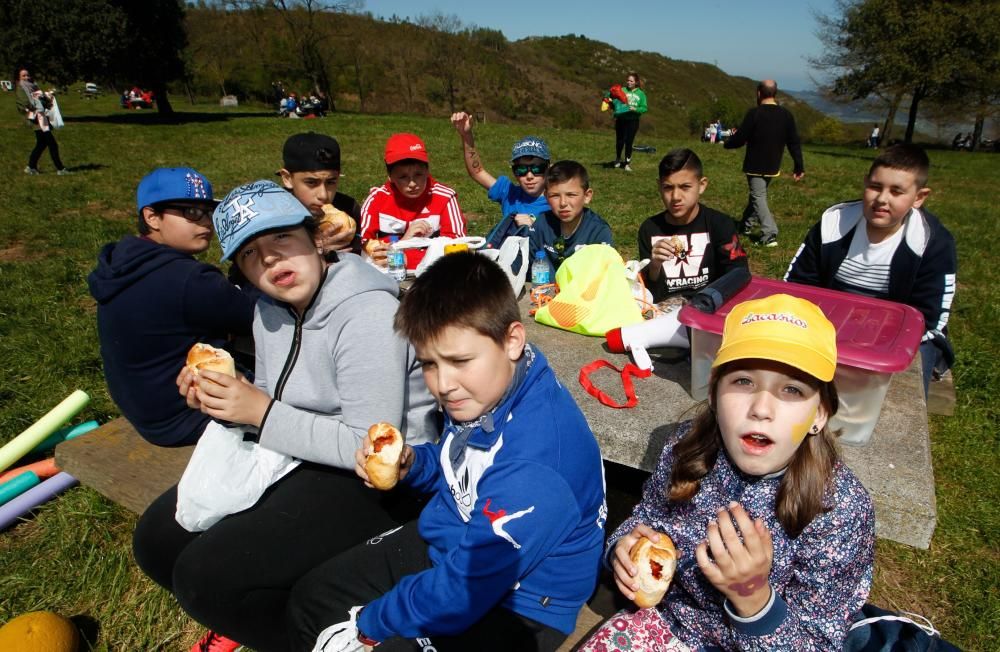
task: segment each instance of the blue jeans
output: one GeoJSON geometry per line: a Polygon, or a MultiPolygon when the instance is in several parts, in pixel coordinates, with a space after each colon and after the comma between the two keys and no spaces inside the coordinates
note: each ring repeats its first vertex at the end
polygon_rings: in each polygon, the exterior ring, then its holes
{"type": "Polygon", "coordinates": [[[936,365],[940,363],[943,357],[943,353],[933,340],[929,340],[922,343],[919,348],[922,366],[922,370],[923,386],[926,399],[933,371],[936,365]]]}
{"type": "Polygon", "coordinates": [[[767,188],[773,177],[767,177],[747,175],[747,180],[749,189],[748,202],[743,214],[740,228],[745,232],[750,231],[755,225],[759,224],[761,228],[761,238],[765,241],[772,237],[776,238],[779,230],[767,204],[767,188]]]}

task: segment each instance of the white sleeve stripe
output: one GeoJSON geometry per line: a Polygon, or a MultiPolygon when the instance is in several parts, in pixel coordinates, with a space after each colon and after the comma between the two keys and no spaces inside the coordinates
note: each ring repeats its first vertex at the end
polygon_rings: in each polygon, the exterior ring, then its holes
{"type": "Polygon", "coordinates": [[[783,280],[788,281],[789,276],[799,256],[805,247],[805,243],[803,242],[798,249],[792,259],[789,265],[783,280]]]}

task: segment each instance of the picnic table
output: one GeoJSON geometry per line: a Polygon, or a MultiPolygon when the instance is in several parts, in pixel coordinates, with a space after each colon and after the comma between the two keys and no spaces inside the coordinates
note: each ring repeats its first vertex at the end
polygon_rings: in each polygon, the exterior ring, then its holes
{"type": "MultiPolygon", "coordinates": [[[[579,381],[580,368],[601,357],[619,368],[630,361],[628,356],[608,352],[603,338],[583,336],[542,325],[529,318],[530,301],[526,296],[520,304],[529,340],[543,352],[562,384],[567,387],[581,408],[596,436],[606,461],[649,472],[654,470],[665,440],[679,422],[691,418],[697,405],[690,393],[691,371],[685,350],[667,349],[650,351],[654,364],[652,377],[633,380],[639,403],[633,408],[617,409],[605,406],[585,391],[579,381]]],[[[861,447],[841,446],[841,454],[872,496],[876,513],[876,533],[880,537],[922,548],[929,546],[936,520],[936,508],[926,405],[922,385],[919,355],[907,370],[892,376],[877,425],[868,445],[861,447]]],[[[620,376],[611,370],[599,370],[590,377],[594,384],[621,404],[625,399],[620,376]]]]}

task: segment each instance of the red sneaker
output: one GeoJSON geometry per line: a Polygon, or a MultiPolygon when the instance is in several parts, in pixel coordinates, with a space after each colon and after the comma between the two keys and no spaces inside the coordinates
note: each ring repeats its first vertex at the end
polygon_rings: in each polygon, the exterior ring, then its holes
{"type": "Polygon", "coordinates": [[[209,629],[202,639],[191,648],[189,652],[235,652],[243,647],[240,644],[217,633],[209,629]]]}

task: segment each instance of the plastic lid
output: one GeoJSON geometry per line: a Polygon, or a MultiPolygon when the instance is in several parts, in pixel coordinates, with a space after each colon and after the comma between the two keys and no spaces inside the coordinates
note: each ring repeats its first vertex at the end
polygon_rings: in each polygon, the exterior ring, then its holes
{"type": "Polygon", "coordinates": [[[540,249],[536,251],[535,255],[535,259],[537,260],[541,260],[545,258],[545,251],[540,249]]]}
{"type": "Polygon", "coordinates": [[[395,243],[399,241],[399,236],[397,235],[391,235],[389,240],[391,244],[392,243],[395,243]]]}
{"type": "Polygon", "coordinates": [[[818,305],[837,330],[838,364],[879,372],[893,373],[905,370],[916,356],[925,325],[923,315],[913,307],[898,303],[834,290],[768,279],[754,277],[749,284],[712,314],[706,314],[689,305],[684,307],[677,318],[683,324],[706,332],[721,334],[726,316],[734,306],[745,301],[782,293],[806,299],[818,305]]]}

